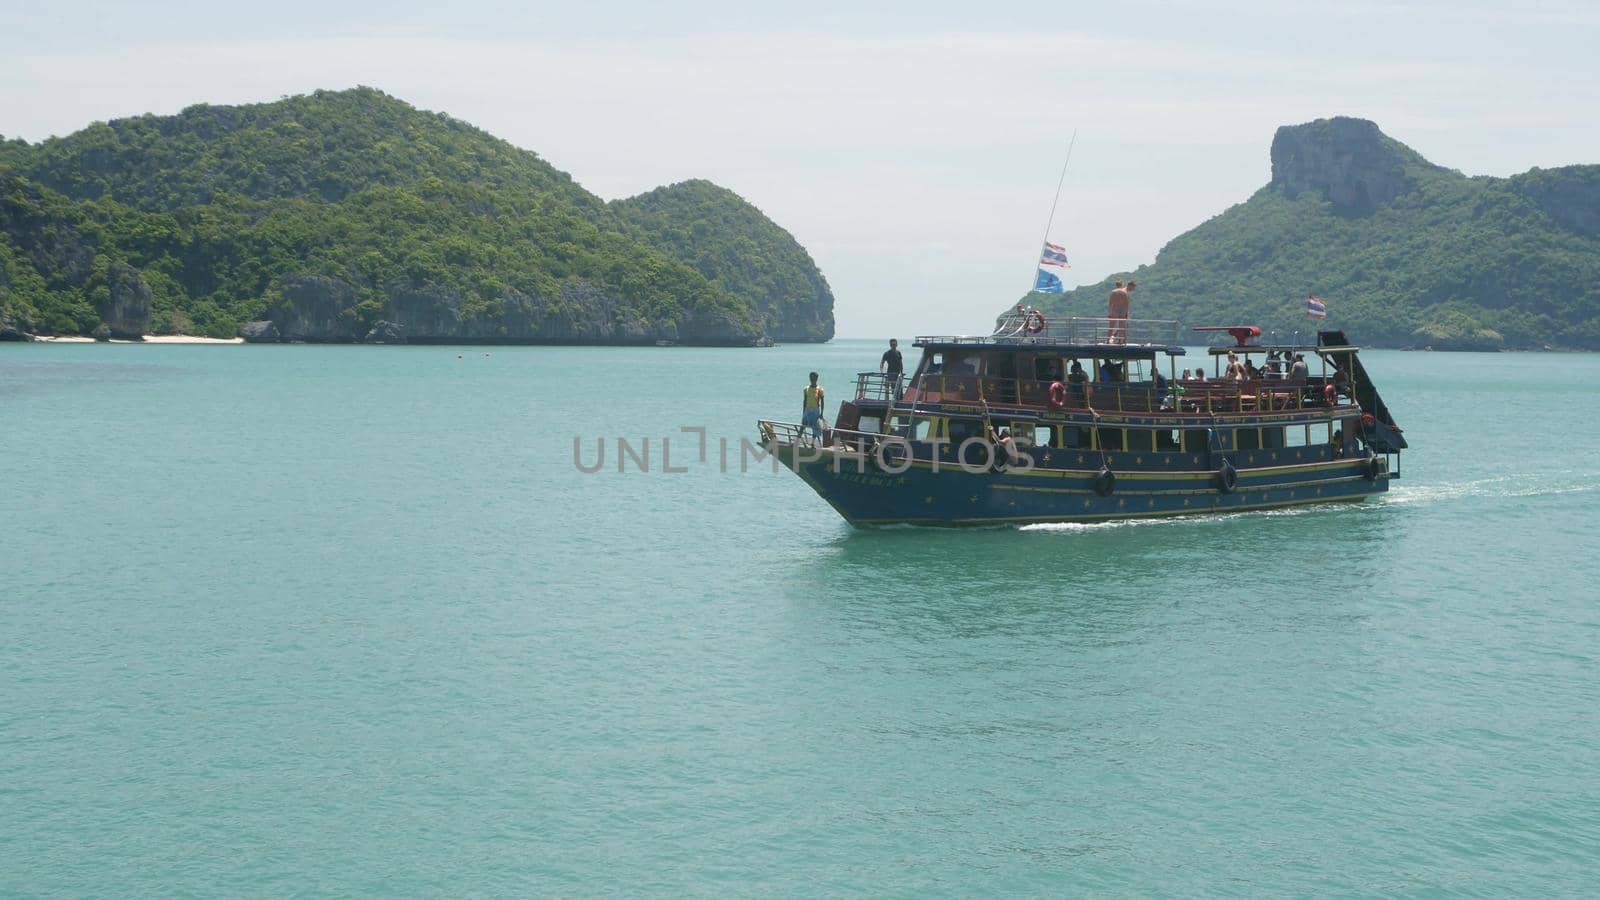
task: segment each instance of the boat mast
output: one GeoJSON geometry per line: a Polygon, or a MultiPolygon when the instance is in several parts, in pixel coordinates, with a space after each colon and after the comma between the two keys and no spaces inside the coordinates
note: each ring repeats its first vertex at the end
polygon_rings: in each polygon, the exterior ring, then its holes
{"type": "MultiPolygon", "coordinates": [[[[1052,205],[1045,229],[1040,242],[1042,252],[1043,243],[1047,243],[1057,208],[1065,177],[1075,143],[1077,130],[1074,129],[1069,142],[1052,205]]],[[[1036,283],[1037,279],[1038,260],[1036,258],[1034,277],[1035,281],[1030,283],[1029,293],[1032,293],[1034,289],[1032,285],[1036,283]]]]}

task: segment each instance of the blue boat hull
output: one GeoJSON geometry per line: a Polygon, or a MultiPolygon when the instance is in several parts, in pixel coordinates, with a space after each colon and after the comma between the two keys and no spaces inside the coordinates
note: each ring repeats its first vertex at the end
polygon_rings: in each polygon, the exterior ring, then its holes
{"type": "Polygon", "coordinates": [[[1051,468],[1039,466],[1023,471],[973,471],[951,464],[936,466],[926,458],[885,466],[871,455],[835,449],[818,449],[786,443],[777,445],[776,455],[852,525],[867,527],[901,524],[954,527],[1053,522],[1092,522],[1268,509],[1340,501],[1358,501],[1387,490],[1390,476],[1383,459],[1354,458],[1282,465],[1238,466],[1232,490],[1226,490],[1217,470],[1145,470],[1117,472],[1109,493],[1099,468],[1051,468]]]}

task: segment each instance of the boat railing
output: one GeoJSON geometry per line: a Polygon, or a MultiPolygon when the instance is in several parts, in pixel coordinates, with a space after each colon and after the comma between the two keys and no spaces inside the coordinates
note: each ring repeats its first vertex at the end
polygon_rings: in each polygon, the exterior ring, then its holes
{"type": "Polygon", "coordinates": [[[878,372],[864,372],[857,375],[856,399],[861,400],[892,401],[897,399],[896,389],[904,384],[906,378],[902,375],[891,375],[878,372]]]}
{"type": "Polygon", "coordinates": [[[1057,320],[1044,319],[1042,325],[1038,317],[1014,316],[1002,318],[994,333],[987,335],[926,335],[915,338],[917,344],[958,344],[1064,345],[1098,347],[1166,347],[1181,346],[1179,324],[1176,320],[1120,319],[1104,317],[1075,317],[1057,320]]]}
{"type": "MultiPolygon", "coordinates": [[[[1154,382],[1125,383],[1095,382],[1067,383],[1063,409],[1137,413],[1167,412],[1216,414],[1299,410],[1330,407],[1322,379],[1303,380],[1201,381],[1166,381],[1159,389],[1154,382]]],[[[917,406],[933,404],[972,404],[1030,408],[1050,408],[1051,381],[937,373],[917,376],[906,387],[896,406],[917,406]]],[[[1348,390],[1339,390],[1333,397],[1332,407],[1352,403],[1348,390]]]]}
{"type": "MultiPolygon", "coordinates": [[[[758,431],[763,445],[770,447],[786,444],[799,446],[812,443],[809,428],[803,424],[768,420],[758,420],[758,431]]],[[[841,449],[870,450],[879,442],[890,438],[884,433],[830,427],[823,425],[824,442],[817,442],[814,446],[841,449]]]]}

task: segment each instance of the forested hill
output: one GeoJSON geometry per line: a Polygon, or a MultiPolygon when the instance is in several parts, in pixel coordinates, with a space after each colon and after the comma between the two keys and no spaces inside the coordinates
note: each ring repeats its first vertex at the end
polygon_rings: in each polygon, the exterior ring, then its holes
{"type": "Polygon", "coordinates": [[[1027,300],[1057,315],[1103,315],[1114,278],[1135,279],[1134,316],[1178,319],[1186,325],[1252,323],[1277,331],[1309,333],[1317,324],[1303,313],[1308,292],[1327,300],[1329,327],[1343,328],[1361,345],[1447,349],[1600,349],[1600,165],[1529,171],[1509,178],[1468,177],[1429,162],[1364,119],[1335,118],[1279,128],[1271,146],[1272,180],[1246,200],[1168,243],[1152,263],[1057,297],[1033,293],[1027,300]]]}
{"type": "Polygon", "coordinates": [[[667,340],[709,344],[748,344],[765,333],[781,340],[825,340],[832,334],[832,296],[803,248],[752,206],[728,191],[697,181],[610,206],[540,158],[448,116],[421,111],[376,90],[360,88],[245,106],[194,106],[175,116],[143,116],[102,123],[37,144],[0,143],[0,331],[54,334],[189,333],[263,340],[631,343],[667,340]],[[657,207],[645,199],[692,186],[689,197],[657,207]],[[674,209],[693,218],[672,222],[674,209]]]}

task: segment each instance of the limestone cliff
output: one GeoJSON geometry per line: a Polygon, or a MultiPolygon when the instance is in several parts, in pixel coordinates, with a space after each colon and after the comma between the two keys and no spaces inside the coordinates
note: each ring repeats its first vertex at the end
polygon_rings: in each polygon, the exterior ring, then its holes
{"type": "Polygon", "coordinates": [[[598,284],[569,279],[552,296],[532,296],[512,289],[491,303],[467,303],[460,293],[444,285],[394,282],[377,291],[365,291],[342,279],[325,276],[296,275],[282,279],[268,319],[244,324],[240,332],[247,342],[366,343],[618,344],[652,344],[660,341],[711,346],[748,346],[760,335],[745,320],[715,307],[687,310],[677,320],[649,321],[598,284]]]}
{"type": "Polygon", "coordinates": [[[1271,185],[1292,199],[1305,191],[1326,195],[1336,211],[1347,214],[1367,214],[1411,189],[1415,183],[1407,168],[1414,166],[1436,168],[1415,152],[1384,135],[1372,121],[1348,117],[1335,117],[1277,129],[1271,145],[1271,185]]]}

